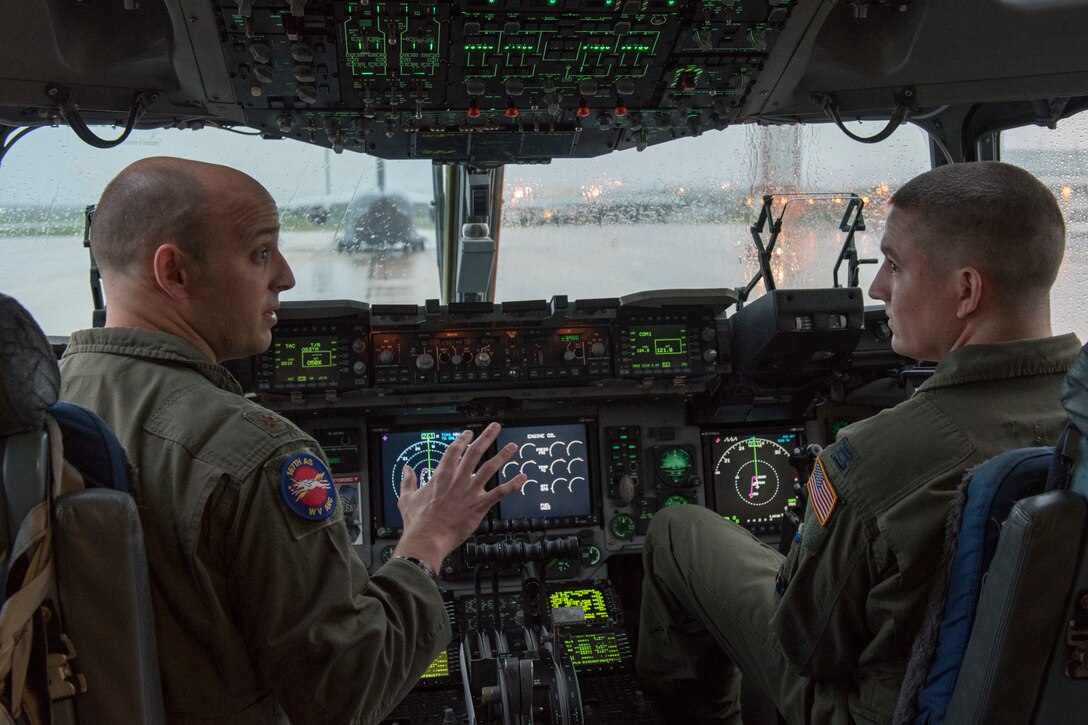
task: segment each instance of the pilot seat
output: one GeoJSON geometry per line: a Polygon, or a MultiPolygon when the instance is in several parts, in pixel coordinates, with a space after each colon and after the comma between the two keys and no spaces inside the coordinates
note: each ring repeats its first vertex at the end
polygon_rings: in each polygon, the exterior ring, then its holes
{"type": "Polygon", "coordinates": [[[969,471],[949,520],[943,565],[946,573],[934,588],[921,634],[917,637],[894,721],[898,725],[1067,723],[1088,721],[1088,482],[1088,349],[1085,345],[1064,383],[1062,401],[1070,420],[1055,447],[1018,449],[1004,453],[969,471]]]}
{"type": "Polygon", "coordinates": [[[14,299],[0,293],[0,536],[3,595],[0,611],[0,722],[39,723],[160,723],[164,721],[160,677],[143,534],[134,501],[128,492],[127,462],[119,442],[97,415],[77,406],[57,402],[61,378],[52,347],[29,313],[14,299]]]}

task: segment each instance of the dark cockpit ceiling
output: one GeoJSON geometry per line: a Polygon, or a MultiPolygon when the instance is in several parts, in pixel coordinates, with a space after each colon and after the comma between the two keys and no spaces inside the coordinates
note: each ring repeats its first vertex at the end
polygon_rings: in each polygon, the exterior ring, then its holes
{"type": "Polygon", "coordinates": [[[117,125],[197,127],[208,124],[251,127],[270,137],[282,137],[384,157],[491,164],[595,156],[754,121],[777,123],[863,117],[897,119],[908,114],[959,156],[972,158],[971,142],[987,131],[1027,123],[1051,123],[1088,105],[1088,56],[1081,45],[1088,34],[1088,4],[1082,0],[539,0],[464,0],[445,2],[350,0],[25,0],[0,7],[0,123],[14,128],[58,122],[117,125]]]}

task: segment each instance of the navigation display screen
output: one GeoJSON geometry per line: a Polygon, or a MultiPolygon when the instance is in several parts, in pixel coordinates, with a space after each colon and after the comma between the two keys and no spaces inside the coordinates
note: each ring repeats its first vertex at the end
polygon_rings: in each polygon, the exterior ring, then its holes
{"type": "Polygon", "coordinates": [[[682,324],[646,324],[631,326],[628,330],[627,349],[630,357],[629,366],[633,372],[652,372],[685,371],[689,368],[688,327],[682,324]]]}
{"type": "Polygon", "coordinates": [[[710,455],[716,512],[757,533],[777,531],[788,505],[797,505],[794,487],[798,482],[798,472],[789,459],[794,451],[802,447],[801,435],[798,430],[778,433],[742,434],[709,434],[710,455]]]}
{"type": "Polygon", "coordinates": [[[502,484],[512,479],[519,473],[525,473],[529,478],[521,492],[506,497],[500,504],[500,516],[504,519],[536,517],[557,518],[591,516],[592,510],[587,453],[587,431],[584,423],[516,427],[503,427],[497,438],[496,444],[499,449],[512,442],[518,445],[518,453],[499,470],[498,481],[502,484]]]}
{"type": "Polygon", "coordinates": [[[460,430],[435,430],[388,432],[382,433],[379,438],[379,453],[381,465],[381,473],[383,526],[390,528],[403,529],[403,520],[396,504],[399,499],[402,470],[405,465],[412,467],[421,485],[427,485],[439,461],[451,443],[461,434],[460,430]]]}
{"type": "Polygon", "coordinates": [[[303,384],[334,384],[338,383],[340,364],[340,339],[335,336],[317,336],[313,337],[290,337],[274,339],[272,349],[275,382],[282,385],[303,384]]]}

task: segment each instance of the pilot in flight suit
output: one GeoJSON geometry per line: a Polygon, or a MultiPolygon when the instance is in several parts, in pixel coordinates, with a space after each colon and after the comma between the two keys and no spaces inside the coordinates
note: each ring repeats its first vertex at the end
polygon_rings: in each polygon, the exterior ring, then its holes
{"type": "Polygon", "coordinates": [[[737,668],[760,683],[791,723],[890,723],[915,635],[921,626],[931,580],[941,559],[945,521],[964,471],[1007,449],[1054,443],[1066,418],[1059,401],[1062,381],[1080,347],[1074,334],[1050,338],[965,346],[951,352],[909,401],[842,429],[836,442],[821,453],[808,484],[809,500],[802,529],[785,559],[740,527],[707,509],[691,506],[669,508],[655,516],[643,551],[646,565],[638,666],[647,685],[683,698],[699,698],[704,712],[721,716],[737,707],[737,668]]]}
{"type": "Polygon", "coordinates": [[[162,678],[169,722],[271,723],[278,701],[293,723],[372,723],[397,703],[450,640],[451,629],[436,583],[413,564],[394,558],[371,577],[353,552],[326,459],[316,442],[291,422],[243,397],[235,378],[179,337],[149,330],[116,328],[76,331],[62,360],[63,398],[92,408],[114,428],[138,474],[132,481],[147,544],[162,678]]]}

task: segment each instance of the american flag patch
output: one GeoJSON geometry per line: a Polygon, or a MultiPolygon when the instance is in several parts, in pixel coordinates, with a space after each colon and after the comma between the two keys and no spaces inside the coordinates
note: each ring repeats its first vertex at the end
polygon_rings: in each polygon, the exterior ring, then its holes
{"type": "Polygon", "coordinates": [[[837,494],[826,476],[821,459],[817,458],[813,469],[807,484],[807,489],[809,501],[820,522],[821,527],[825,525],[837,503],[837,494]]]}

